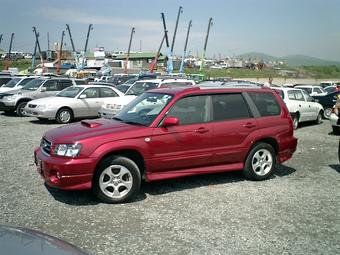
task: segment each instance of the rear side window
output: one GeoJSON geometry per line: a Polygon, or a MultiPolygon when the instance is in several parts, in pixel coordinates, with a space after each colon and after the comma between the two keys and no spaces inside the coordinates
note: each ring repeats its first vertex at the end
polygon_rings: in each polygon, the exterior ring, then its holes
{"type": "Polygon", "coordinates": [[[102,98],[107,97],[117,97],[118,95],[115,91],[109,88],[99,88],[100,93],[100,97],[102,98]]]}
{"type": "Polygon", "coordinates": [[[27,83],[36,78],[27,78],[23,80],[22,80],[20,84],[22,86],[26,85],[27,83]]]}
{"type": "Polygon", "coordinates": [[[71,80],[59,80],[59,90],[62,90],[73,85],[71,80]]]}
{"type": "Polygon", "coordinates": [[[277,101],[276,100],[275,96],[271,93],[266,93],[260,92],[262,93],[254,92],[248,92],[249,95],[255,104],[261,116],[275,116],[280,114],[281,112],[281,108],[277,101]]]}
{"type": "Polygon", "coordinates": [[[44,87],[46,87],[46,91],[56,91],[60,90],[58,88],[58,84],[57,80],[49,80],[45,82],[43,86],[44,87]]]}
{"type": "Polygon", "coordinates": [[[213,113],[213,120],[216,121],[239,119],[249,118],[250,117],[250,113],[249,112],[248,107],[242,95],[240,94],[220,94],[218,95],[212,95],[213,113]]]}
{"type": "Polygon", "coordinates": [[[305,101],[305,100],[303,96],[302,91],[298,90],[290,90],[286,93],[288,93],[288,98],[291,100],[301,101],[305,101]]]}
{"type": "Polygon", "coordinates": [[[86,84],[86,80],[74,80],[74,82],[78,85],[85,85],[86,84]]]}

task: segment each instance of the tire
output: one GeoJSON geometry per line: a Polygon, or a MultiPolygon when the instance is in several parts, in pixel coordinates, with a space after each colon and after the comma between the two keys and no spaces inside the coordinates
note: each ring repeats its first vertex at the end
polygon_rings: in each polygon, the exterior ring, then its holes
{"type": "Polygon", "coordinates": [[[16,112],[17,116],[22,117],[26,116],[25,115],[24,109],[28,102],[21,102],[17,105],[16,110],[16,112]]]}
{"type": "Polygon", "coordinates": [[[73,119],[73,113],[70,109],[66,108],[62,108],[57,112],[56,117],[57,122],[61,124],[65,124],[70,123],[73,119]]]}
{"type": "Polygon", "coordinates": [[[141,183],[141,176],[140,171],[136,163],[130,159],[125,157],[119,156],[111,156],[101,162],[96,170],[93,180],[93,191],[96,196],[102,201],[108,203],[118,203],[127,202],[131,200],[136,196],[140,189],[141,183]]]}
{"type": "Polygon", "coordinates": [[[326,107],[324,110],[324,117],[325,119],[329,119],[332,112],[332,108],[330,107],[326,107]]]}
{"type": "Polygon", "coordinates": [[[254,144],[254,147],[250,151],[245,162],[245,166],[243,170],[243,174],[247,179],[256,181],[268,179],[273,173],[276,162],[276,154],[272,146],[266,143],[261,143],[254,144]]]}
{"type": "Polygon", "coordinates": [[[337,134],[336,135],[340,134],[340,130],[338,126],[332,126],[333,134],[337,134]]]}
{"type": "Polygon", "coordinates": [[[317,119],[315,121],[316,124],[320,124],[322,121],[323,114],[321,110],[318,114],[317,119]]]}
{"type": "Polygon", "coordinates": [[[292,117],[293,123],[293,129],[296,130],[298,128],[299,124],[299,117],[297,114],[292,117]]]}

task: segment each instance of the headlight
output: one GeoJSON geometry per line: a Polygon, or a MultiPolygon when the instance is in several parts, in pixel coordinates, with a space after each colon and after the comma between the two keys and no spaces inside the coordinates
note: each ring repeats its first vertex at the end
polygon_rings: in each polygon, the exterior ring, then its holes
{"type": "Polygon", "coordinates": [[[57,144],[54,150],[54,154],[59,156],[74,157],[78,156],[80,152],[82,147],[81,144],[57,144]]]}
{"type": "Polygon", "coordinates": [[[18,96],[19,95],[13,95],[9,96],[5,96],[4,99],[8,101],[12,101],[16,99],[18,96]]]}
{"type": "Polygon", "coordinates": [[[38,109],[42,110],[48,107],[45,105],[38,105],[37,108],[38,109]]]}

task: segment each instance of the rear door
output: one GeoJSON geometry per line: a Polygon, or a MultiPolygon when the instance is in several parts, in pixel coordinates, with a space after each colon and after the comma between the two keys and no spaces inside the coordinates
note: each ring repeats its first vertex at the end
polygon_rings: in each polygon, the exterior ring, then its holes
{"type": "Polygon", "coordinates": [[[37,98],[48,97],[56,95],[59,91],[58,86],[58,80],[52,79],[51,80],[47,80],[42,86],[42,88],[46,88],[44,89],[46,90],[38,93],[34,93],[34,96],[32,97],[37,98]]]}
{"type": "Polygon", "coordinates": [[[287,92],[290,103],[294,105],[294,107],[293,108],[300,113],[300,117],[299,122],[301,122],[306,121],[310,119],[309,107],[307,103],[304,98],[302,90],[297,90],[292,89],[294,90],[288,90],[287,92]]]}
{"type": "Polygon", "coordinates": [[[154,133],[151,140],[151,157],[152,161],[151,166],[151,172],[157,172],[188,169],[207,166],[212,164],[211,140],[212,132],[212,124],[210,121],[210,97],[205,95],[203,96],[196,95],[183,98],[179,100],[172,106],[167,115],[168,116],[177,117],[179,120],[179,125],[168,127],[159,127],[154,129],[154,133]]]}
{"type": "Polygon", "coordinates": [[[92,87],[84,90],[77,99],[78,101],[77,105],[79,105],[79,111],[78,111],[80,115],[79,117],[94,117],[98,115],[98,110],[101,106],[100,102],[99,93],[99,88],[97,87],[92,87]],[[85,95],[86,97],[82,99],[78,98],[82,95],[85,95]]]}
{"type": "Polygon", "coordinates": [[[213,160],[214,164],[234,164],[243,162],[247,151],[248,144],[246,144],[246,140],[249,135],[257,129],[257,123],[250,110],[242,93],[226,93],[224,94],[220,94],[212,95],[212,107],[213,133],[212,144],[213,160]]]}

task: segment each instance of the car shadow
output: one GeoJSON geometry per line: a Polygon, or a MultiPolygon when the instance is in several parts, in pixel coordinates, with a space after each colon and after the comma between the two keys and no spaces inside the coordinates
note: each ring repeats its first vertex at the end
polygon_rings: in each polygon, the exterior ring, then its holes
{"type": "Polygon", "coordinates": [[[330,166],[329,164],[329,167],[336,171],[338,173],[340,173],[340,165],[339,164],[333,165],[335,164],[331,164],[330,166]]]}
{"type": "Polygon", "coordinates": [[[37,120],[30,120],[29,122],[33,124],[41,125],[45,125],[47,124],[49,125],[54,124],[58,124],[56,121],[50,120],[45,119],[47,120],[41,120],[35,119],[37,120]]]}
{"type": "Polygon", "coordinates": [[[0,115],[2,115],[8,117],[18,117],[18,116],[14,111],[12,112],[1,112],[0,115]]]}
{"type": "MultiPolygon", "coordinates": [[[[153,182],[143,182],[139,193],[135,199],[130,202],[134,203],[142,201],[147,198],[147,194],[152,195],[159,195],[202,187],[212,187],[216,185],[246,181],[241,171],[233,171],[229,172],[209,174],[192,176],[153,182]]],[[[102,203],[90,190],[75,191],[65,190],[61,190],[50,187],[45,184],[45,187],[55,200],[69,205],[78,206],[87,206],[96,205],[102,203]]],[[[272,177],[270,179],[287,176],[295,172],[295,169],[284,165],[277,165],[272,177]]]]}
{"type": "Polygon", "coordinates": [[[317,124],[313,121],[308,121],[300,123],[299,124],[298,129],[302,129],[308,127],[316,125],[320,125],[325,121],[323,120],[318,124],[317,124]]]}

